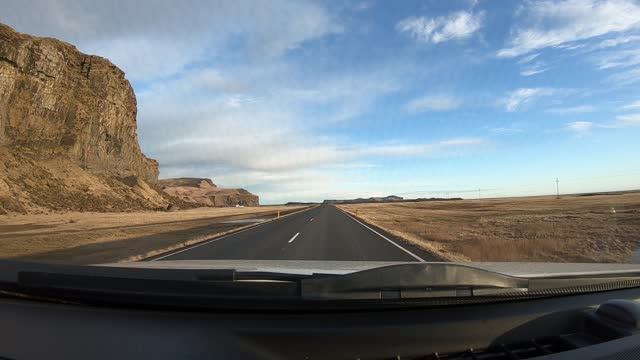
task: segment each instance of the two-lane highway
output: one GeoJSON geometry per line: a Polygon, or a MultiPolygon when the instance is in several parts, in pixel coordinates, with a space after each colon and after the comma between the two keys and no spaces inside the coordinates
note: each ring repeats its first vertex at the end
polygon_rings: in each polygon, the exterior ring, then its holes
{"type": "Polygon", "coordinates": [[[210,240],[188,248],[175,251],[155,258],[152,260],[189,260],[222,259],[286,260],[334,260],[357,261],[438,261],[433,255],[398,240],[378,229],[374,229],[331,205],[322,205],[309,209],[226,236],[210,240]]]}

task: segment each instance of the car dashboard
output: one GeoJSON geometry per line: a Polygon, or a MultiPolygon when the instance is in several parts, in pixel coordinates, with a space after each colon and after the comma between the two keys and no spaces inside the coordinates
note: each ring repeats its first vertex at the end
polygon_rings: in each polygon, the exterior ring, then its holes
{"type": "Polygon", "coordinates": [[[171,310],[63,304],[13,298],[0,298],[0,316],[3,324],[0,339],[0,358],[11,359],[208,359],[212,358],[299,359],[528,359],[604,359],[640,357],[640,288],[501,303],[428,307],[415,307],[410,309],[347,311],[216,311],[171,310]]]}

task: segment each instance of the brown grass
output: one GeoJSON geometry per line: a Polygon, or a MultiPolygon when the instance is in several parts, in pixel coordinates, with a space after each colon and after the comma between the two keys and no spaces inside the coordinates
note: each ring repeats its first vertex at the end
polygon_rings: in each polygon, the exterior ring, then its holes
{"type": "Polygon", "coordinates": [[[545,197],[406,203],[340,205],[341,208],[359,217],[427,250],[434,252],[447,260],[460,261],[539,261],[562,262],[632,262],[640,237],[640,193],[626,193],[615,195],[582,196],[545,197]]]}
{"type": "Polygon", "coordinates": [[[251,218],[274,218],[279,210],[283,214],[305,208],[302,206],[268,206],[264,207],[229,208],[201,208],[171,212],[160,212],[146,211],[126,213],[64,213],[20,215],[0,215],[0,258],[33,261],[86,264],[95,263],[114,262],[157,253],[157,251],[180,247],[243,227],[245,224],[226,224],[224,221],[251,218]]]}

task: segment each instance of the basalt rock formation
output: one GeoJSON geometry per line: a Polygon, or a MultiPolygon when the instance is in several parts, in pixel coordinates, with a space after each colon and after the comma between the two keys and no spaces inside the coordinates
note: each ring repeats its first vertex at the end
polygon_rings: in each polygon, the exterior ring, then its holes
{"type": "Polygon", "coordinates": [[[168,194],[184,201],[201,205],[218,207],[223,206],[259,206],[259,197],[252,194],[244,189],[226,189],[220,188],[209,179],[203,178],[177,178],[175,179],[164,179],[158,181],[158,185],[168,194]]]}
{"type": "Polygon", "coordinates": [[[0,23],[0,213],[56,210],[107,211],[167,208],[173,199],[157,189],[158,163],[143,154],[137,140],[136,97],[124,73],[107,59],[82,53],[72,45],[52,38],[42,38],[20,33],[0,23]]]}

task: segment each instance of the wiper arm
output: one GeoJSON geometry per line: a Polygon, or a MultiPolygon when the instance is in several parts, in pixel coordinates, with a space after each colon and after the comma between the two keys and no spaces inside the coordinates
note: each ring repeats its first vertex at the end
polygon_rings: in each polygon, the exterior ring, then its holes
{"type": "Polygon", "coordinates": [[[252,271],[184,269],[125,269],[85,267],[71,271],[44,271],[37,269],[17,271],[17,282],[0,283],[0,294],[8,294],[46,297],[52,299],[79,301],[84,300],[101,303],[152,304],[175,306],[211,307],[226,301],[230,307],[236,306],[238,301],[251,302],[264,306],[266,300],[276,303],[298,304],[324,302],[328,300],[383,300],[422,299],[452,297],[514,297],[534,297],[591,292],[640,286],[640,273],[634,273],[588,276],[530,278],[510,276],[471,266],[451,263],[412,263],[375,268],[341,275],[331,274],[293,274],[252,271]]]}
{"type": "Polygon", "coordinates": [[[539,291],[580,286],[589,286],[633,279],[637,280],[639,276],[609,277],[533,278],[515,277],[470,266],[450,263],[417,263],[387,266],[334,277],[305,279],[301,280],[301,294],[304,299],[311,300],[354,299],[408,299],[441,297],[496,296],[539,291]]]}
{"type": "Polygon", "coordinates": [[[18,280],[11,290],[24,293],[67,298],[93,298],[97,296],[102,299],[154,297],[179,299],[198,298],[202,299],[231,298],[299,298],[299,279],[305,275],[259,272],[237,272],[231,268],[227,270],[190,270],[143,272],[133,270],[129,276],[110,276],[106,274],[81,274],[35,271],[19,271],[18,280]]]}

